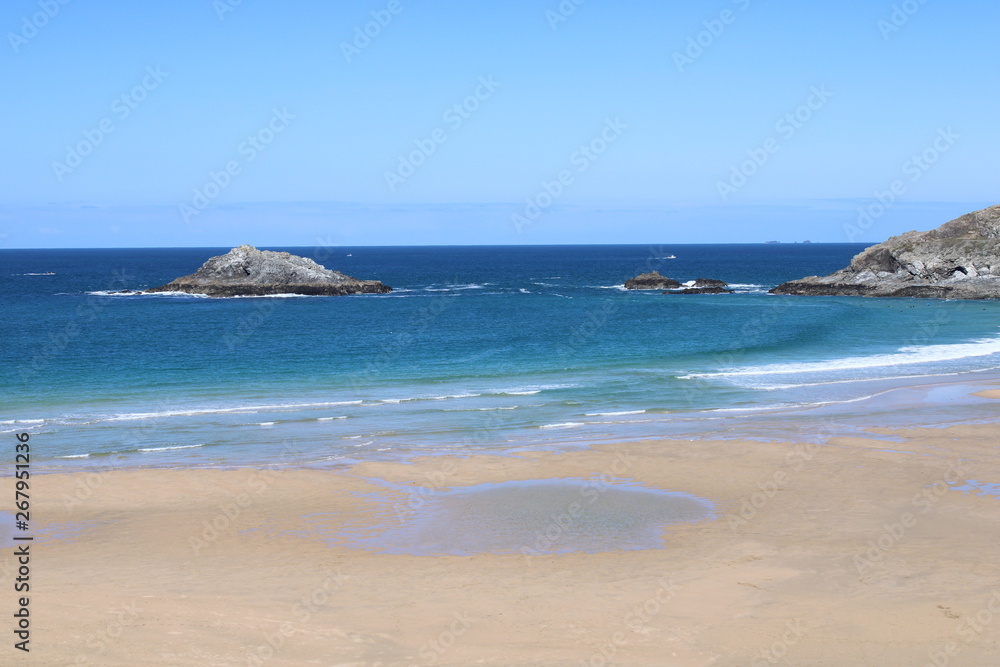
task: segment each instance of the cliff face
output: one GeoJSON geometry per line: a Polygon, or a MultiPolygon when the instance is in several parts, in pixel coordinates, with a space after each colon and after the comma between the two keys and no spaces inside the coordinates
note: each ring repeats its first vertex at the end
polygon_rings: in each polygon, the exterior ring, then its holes
{"type": "Polygon", "coordinates": [[[336,271],[329,270],[310,259],[284,252],[262,251],[248,245],[242,245],[223,255],[210,258],[193,274],[178,278],[168,284],[146,290],[150,292],[177,291],[216,297],[241,296],[256,296],[276,294],[343,295],[362,293],[387,293],[392,289],[378,281],[356,279],[336,271]]]}
{"type": "Polygon", "coordinates": [[[770,291],[775,294],[875,296],[966,299],[987,299],[1000,298],[1000,206],[994,206],[958,218],[928,232],[911,231],[869,248],[854,257],[848,267],[824,277],[813,276],[784,283],[770,291]]]}

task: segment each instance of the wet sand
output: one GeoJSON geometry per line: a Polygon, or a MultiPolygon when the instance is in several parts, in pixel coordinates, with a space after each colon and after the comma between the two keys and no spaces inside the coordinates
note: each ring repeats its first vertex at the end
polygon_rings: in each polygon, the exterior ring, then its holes
{"type": "Polygon", "coordinates": [[[1000,389],[995,390],[988,390],[980,392],[976,392],[974,395],[984,398],[996,399],[1000,399],[1000,389]]]}
{"type": "MultiPolygon", "coordinates": [[[[431,457],[405,463],[367,463],[345,470],[140,470],[36,476],[33,480],[33,521],[38,537],[31,547],[31,654],[12,649],[12,549],[3,549],[4,664],[45,665],[773,665],[1000,665],[1000,498],[987,492],[1000,480],[1000,425],[982,424],[935,429],[871,429],[870,437],[832,437],[826,445],[735,441],[651,441],[564,452],[522,451],[503,456],[431,457]],[[714,519],[666,526],[659,549],[586,553],[547,553],[572,542],[573,523],[557,505],[530,544],[511,544],[511,553],[431,556],[380,553],[351,546],[422,513],[443,490],[496,482],[565,478],[619,480],[707,499],[714,505],[714,519]]],[[[0,494],[14,496],[10,477],[0,481],[0,494]]]]}

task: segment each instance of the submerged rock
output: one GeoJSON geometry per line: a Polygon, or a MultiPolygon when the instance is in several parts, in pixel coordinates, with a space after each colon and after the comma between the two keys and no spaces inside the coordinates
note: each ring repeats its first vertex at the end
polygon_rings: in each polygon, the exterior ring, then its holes
{"type": "Polygon", "coordinates": [[[713,294],[734,293],[734,291],[720,286],[710,286],[708,287],[691,287],[679,290],[664,291],[663,294],[713,294]]]}
{"type": "Polygon", "coordinates": [[[195,273],[178,278],[167,284],[147,290],[148,293],[177,291],[214,297],[253,296],[280,294],[325,295],[345,295],[363,293],[389,293],[391,288],[376,280],[359,280],[336,271],[327,269],[311,259],[284,252],[262,251],[250,245],[241,245],[226,254],[210,258],[195,273]]]}
{"type": "Polygon", "coordinates": [[[853,258],[849,266],[824,277],[813,276],[787,282],[772,289],[773,294],[972,299],[1000,299],[1000,205],[962,216],[928,232],[911,231],[868,248],[853,258]]]}
{"type": "Polygon", "coordinates": [[[625,288],[631,290],[641,290],[666,289],[677,288],[682,286],[680,282],[662,275],[656,270],[642,274],[625,282],[625,288]]]}

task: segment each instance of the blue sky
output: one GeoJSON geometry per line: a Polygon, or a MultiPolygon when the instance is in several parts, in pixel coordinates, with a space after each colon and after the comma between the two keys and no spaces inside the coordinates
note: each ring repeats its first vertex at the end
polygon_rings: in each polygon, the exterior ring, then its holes
{"type": "Polygon", "coordinates": [[[508,0],[504,3],[395,1],[266,3],[258,0],[184,0],[174,3],[59,0],[7,0],[0,11],[2,159],[0,163],[0,247],[312,245],[318,241],[345,244],[748,242],[768,240],[877,241],[906,230],[934,227],[965,212],[996,203],[1000,45],[983,27],[999,24],[1000,6],[984,0],[806,3],[721,0],[714,2],[508,0]]]}

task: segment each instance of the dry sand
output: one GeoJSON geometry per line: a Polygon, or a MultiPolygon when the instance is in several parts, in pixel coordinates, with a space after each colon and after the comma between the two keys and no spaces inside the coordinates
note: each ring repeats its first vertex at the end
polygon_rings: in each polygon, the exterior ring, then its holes
{"type": "MultiPolygon", "coordinates": [[[[40,665],[760,665],[998,665],[1000,655],[1000,498],[951,488],[951,482],[1000,482],[997,424],[900,431],[873,430],[872,439],[835,437],[826,445],[722,441],[643,442],[568,452],[424,459],[409,463],[367,463],[345,471],[145,470],[34,477],[33,520],[43,538],[32,545],[30,655],[12,649],[11,549],[4,549],[2,608],[8,645],[0,649],[0,663],[40,665]],[[663,549],[592,554],[436,556],[385,555],[337,545],[337,536],[397,515],[370,493],[383,490],[374,478],[422,486],[424,495],[390,494],[390,502],[405,508],[441,485],[602,475],[636,479],[647,486],[691,493],[716,503],[717,519],[666,528],[663,549]]],[[[0,486],[4,498],[14,495],[9,477],[0,486]]]]}

